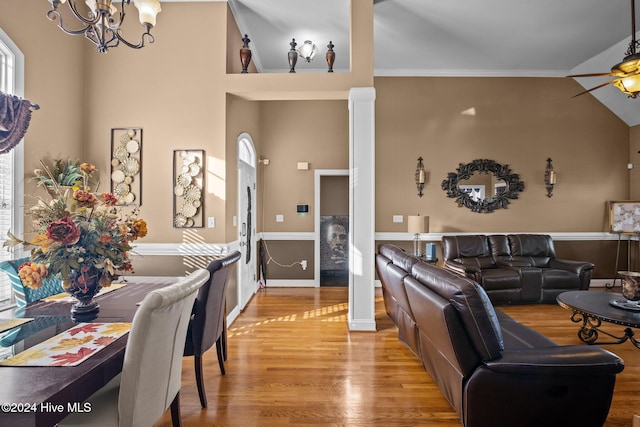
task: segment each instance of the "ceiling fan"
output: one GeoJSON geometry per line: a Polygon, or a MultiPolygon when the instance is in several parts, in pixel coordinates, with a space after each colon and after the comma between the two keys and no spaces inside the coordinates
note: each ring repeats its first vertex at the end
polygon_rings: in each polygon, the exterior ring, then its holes
{"type": "Polygon", "coordinates": [[[635,0],[631,0],[631,8],[632,30],[631,41],[624,57],[623,61],[613,66],[610,73],[597,73],[573,75],[567,77],[586,77],[609,76],[616,78],[601,84],[577,94],[573,97],[579,96],[608,85],[612,84],[625,94],[634,99],[640,95],[640,54],[638,51],[640,44],[636,39],[635,16],[635,0]]]}

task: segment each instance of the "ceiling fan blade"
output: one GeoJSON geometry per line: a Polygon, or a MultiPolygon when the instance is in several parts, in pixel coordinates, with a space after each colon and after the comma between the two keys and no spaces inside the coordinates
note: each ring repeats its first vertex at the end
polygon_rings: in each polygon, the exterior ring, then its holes
{"type": "Polygon", "coordinates": [[[614,76],[618,75],[610,72],[607,73],[595,73],[583,74],[569,75],[566,77],[590,77],[609,76],[614,76]]]}
{"type": "Polygon", "coordinates": [[[594,87],[579,93],[573,96],[572,98],[574,98],[590,92],[608,85],[615,82],[617,80],[615,79],[614,79],[596,86],[594,87]]]}

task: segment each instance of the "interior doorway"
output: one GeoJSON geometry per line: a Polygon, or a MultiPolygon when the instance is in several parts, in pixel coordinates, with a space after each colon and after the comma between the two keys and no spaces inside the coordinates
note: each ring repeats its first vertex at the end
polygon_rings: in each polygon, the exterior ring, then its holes
{"type": "Polygon", "coordinates": [[[316,269],[315,276],[319,286],[349,286],[349,179],[348,170],[318,170],[316,178],[316,248],[315,252],[316,256],[315,263],[316,269]]]}

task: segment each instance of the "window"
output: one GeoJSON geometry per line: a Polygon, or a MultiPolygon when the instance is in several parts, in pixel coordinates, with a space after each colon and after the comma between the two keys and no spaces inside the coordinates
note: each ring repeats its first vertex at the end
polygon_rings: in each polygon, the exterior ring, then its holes
{"type": "MultiPolygon", "coordinates": [[[[21,237],[23,231],[23,200],[24,188],[23,184],[24,174],[24,154],[23,142],[8,153],[0,155],[0,246],[5,241],[8,230],[21,237]]],[[[0,91],[19,96],[23,96],[24,82],[24,57],[17,47],[0,28],[0,91]]],[[[5,308],[13,304],[13,300],[10,284],[6,274],[0,274],[0,309],[5,308]]],[[[21,250],[12,253],[0,247],[0,261],[22,256],[21,250]]]]}

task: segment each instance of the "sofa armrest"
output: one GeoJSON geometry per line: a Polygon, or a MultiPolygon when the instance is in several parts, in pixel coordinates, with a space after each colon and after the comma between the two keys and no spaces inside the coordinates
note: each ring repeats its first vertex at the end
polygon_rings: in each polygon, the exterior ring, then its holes
{"type": "Polygon", "coordinates": [[[485,362],[486,367],[491,371],[509,374],[554,376],[555,375],[589,375],[616,374],[624,370],[624,362],[617,356],[610,352],[594,346],[576,345],[572,346],[559,346],[521,350],[503,350],[501,358],[485,362]]]}
{"type": "Polygon", "coordinates": [[[453,260],[444,260],[444,266],[449,269],[454,271],[457,273],[466,277],[475,277],[481,273],[480,267],[471,265],[467,265],[457,262],[453,260]]]}
{"type": "Polygon", "coordinates": [[[581,261],[567,260],[552,258],[549,263],[549,267],[552,268],[570,271],[576,274],[581,274],[585,271],[591,271],[595,267],[593,263],[581,261]]]}

